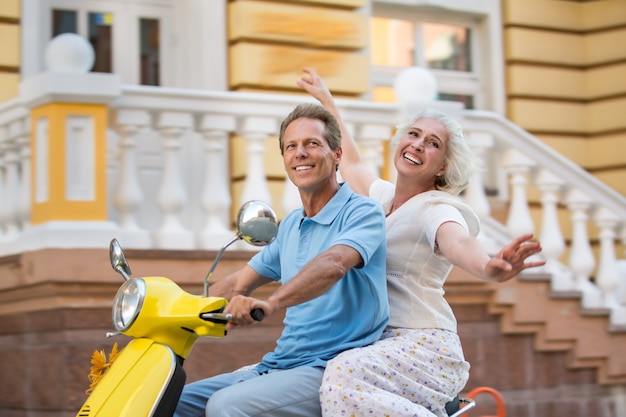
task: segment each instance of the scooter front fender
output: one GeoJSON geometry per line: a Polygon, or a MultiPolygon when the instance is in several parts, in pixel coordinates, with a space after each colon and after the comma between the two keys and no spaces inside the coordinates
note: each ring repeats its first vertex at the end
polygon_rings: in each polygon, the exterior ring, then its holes
{"type": "Polygon", "coordinates": [[[163,417],[172,415],[185,382],[185,373],[179,360],[171,349],[165,345],[157,343],[148,339],[132,339],[116,359],[78,412],[77,417],[163,417]]]}

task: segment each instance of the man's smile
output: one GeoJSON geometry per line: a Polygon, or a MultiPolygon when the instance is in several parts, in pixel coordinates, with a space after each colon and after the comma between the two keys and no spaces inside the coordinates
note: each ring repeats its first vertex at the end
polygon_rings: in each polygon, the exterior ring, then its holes
{"type": "Polygon", "coordinates": [[[300,166],[296,166],[295,169],[297,171],[302,171],[311,169],[314,167],[311,165],[304,165],[300,166]]]}

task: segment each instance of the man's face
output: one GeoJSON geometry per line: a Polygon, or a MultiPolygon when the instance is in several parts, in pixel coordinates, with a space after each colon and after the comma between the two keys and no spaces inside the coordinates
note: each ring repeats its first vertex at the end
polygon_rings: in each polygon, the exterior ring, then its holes
{"type": "Polygon", "coordinates": [[[341,158],[341,149],[332,150],[324,136],[325,126],[323,122],[317,119],[301,118],[293,121],[286,129],[283,138],[283,157],[285,169],[292,182],[302,191],[307,191],[311,192],[330,185],[336,181],[336,167],[339,163],[341,158]]]}

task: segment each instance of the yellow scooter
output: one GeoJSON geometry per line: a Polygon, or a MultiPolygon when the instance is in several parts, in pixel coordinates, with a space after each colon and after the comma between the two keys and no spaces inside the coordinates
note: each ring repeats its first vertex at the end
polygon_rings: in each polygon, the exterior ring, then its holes
{"type": "MultiPolygon", "coordinates": [[[[241,239],[255,246],[266,245],[275,238],[278,226],[277,216],[271,207],[260,201],[251,201],[242,206],[237,215],[237,234],[232,240],[222,247],[205,279],[203,295],[193,295],[184,291],[170,279],[163,277],[151,277],[131,278],[131,271],[119,244],[115,238],[110,245],[110,258],[113,269],[122,275],[125,280],[115,296],[112,309],[113,323],[116,331],[107,333],[107,338],[122,334],[133,338],[114,359],[95,387],[79,411],[76,417],[171,417],[175,409],[186,378],[182,365],[189,354],[198,337],[223,337],[226,333],[226,324],[230,318],[223,310],[227,304],[225,298],[208,296],[208,283],[227,246],[241,239]]],[[[256,309],[250,313],[255,320],[262,320],[264,311],[256,309]]]]}

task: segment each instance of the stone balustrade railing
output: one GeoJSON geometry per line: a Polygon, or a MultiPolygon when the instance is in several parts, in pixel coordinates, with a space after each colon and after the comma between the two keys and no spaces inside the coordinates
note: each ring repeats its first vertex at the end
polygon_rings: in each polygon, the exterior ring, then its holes
{"type": "MultiPolygon", "coordinates": [[[[107,188],[108,220],[99,224],[75,222],[57,222],[53,225],[30,225],[31,194],[30,113],[16,100],[0,105],[0,256],[48,247],[105,247],[110,237],[117,237],[125,247],[140,249],[217,249],[233,236],[232,219],[233,208],[250,199],[268,200],[282,214],[300,206],[296,189],[285,178],[279,201],[272,201],[265,160],[269,148],[278,151],[276,137],[281,121],[298,103],[311,100],[306,96],[201,91],[133,86],[124,86],[119,96],[111,103],[107,141],[107,188]],[[245,164],[245,180],[240,192],[233,194],[231,161],[245,164]],[[231,155],[233,136],[243,138],[245,153],[231,155]]],[[[395,125],[425,106],[436,107],[459,119],[464,126],[467,138],[480,145],[486,168],[472,183],[463,196],[482,218],[483,228],[481,238],[494,252],[514,236],[528,232],[534,232],[544,247],[542,255],[547,261],[544,271],[551,274],[554,293],[580,293],[585,309],[610,311],[612,325],[626,326],[626,274],[623,248],[626,241],[626,198],[503,117],[489,112],[465,110],[457,103],[444,102],[384,104],[353,100],[338,100],[338,106],[349,128],[358,140],[367,163],[376,172],[388,167],[383,151],[395,125]],[[508,209],[507,221],[501,224],[490,215],[494,209],[508,209]],[[569,222],[570,235],[566,239],[561,229],[563,219],[569,222]]]]}

